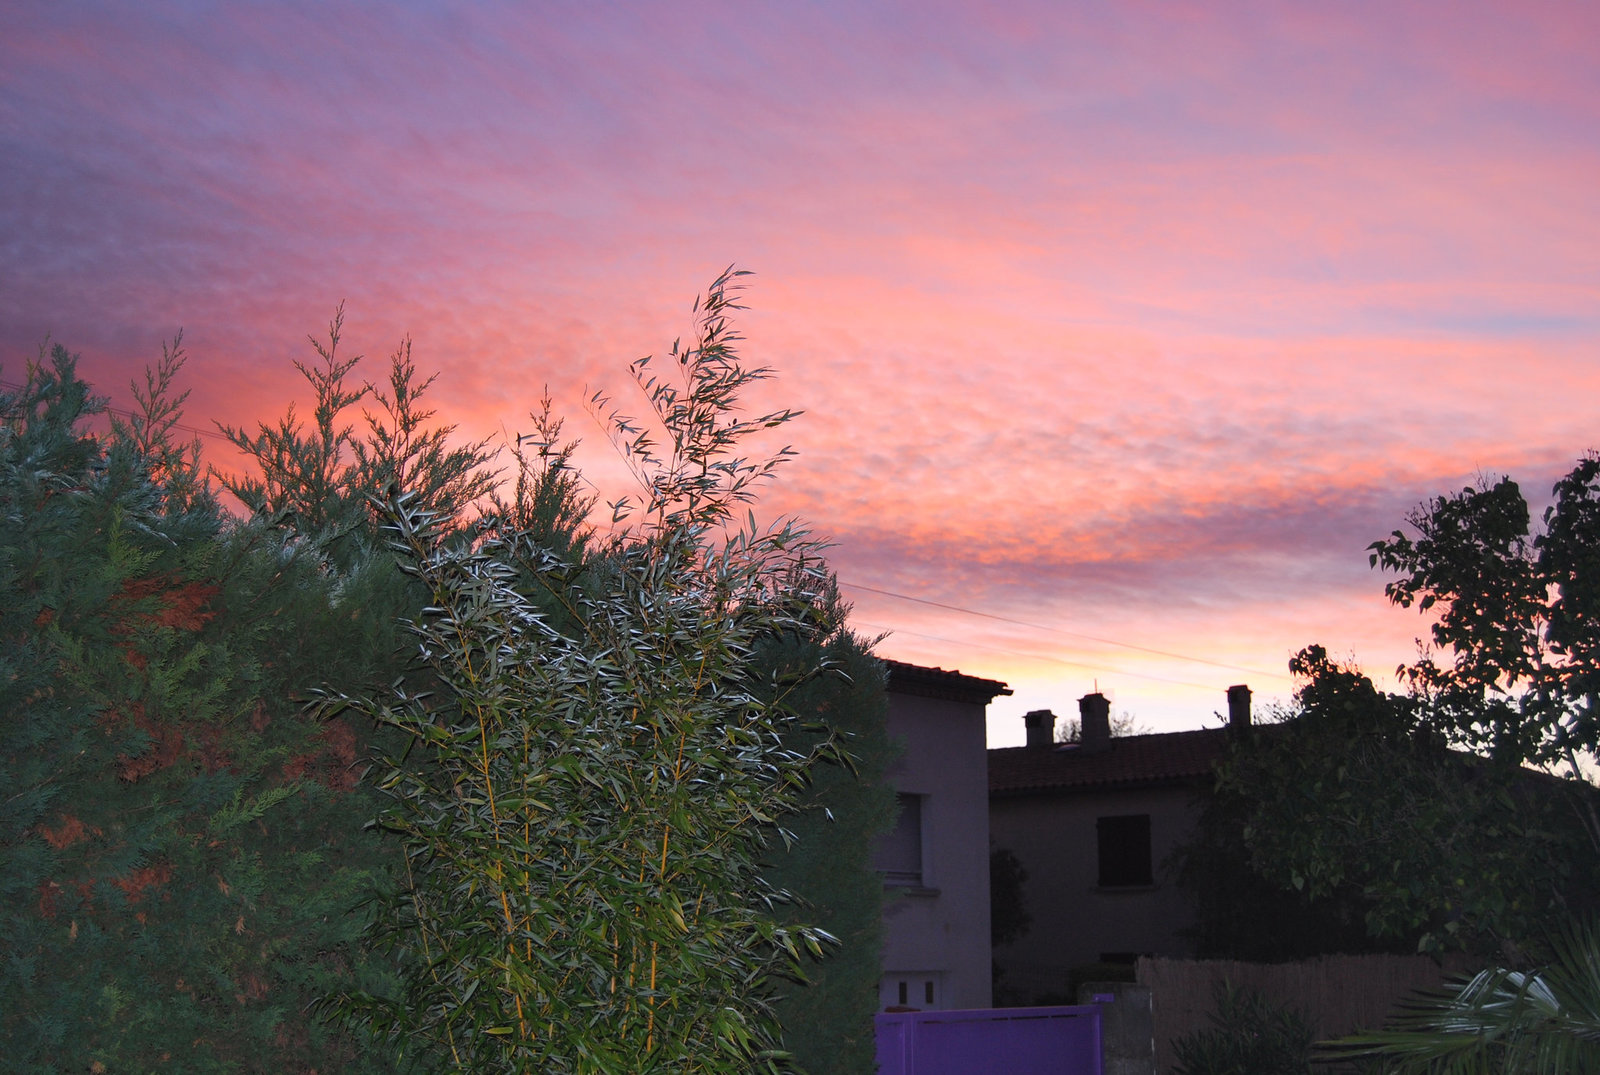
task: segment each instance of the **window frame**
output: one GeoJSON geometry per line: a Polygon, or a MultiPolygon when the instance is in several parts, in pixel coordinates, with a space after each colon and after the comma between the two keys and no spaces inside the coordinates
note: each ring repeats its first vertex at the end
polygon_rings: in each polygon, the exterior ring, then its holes
{"type": "Polygon", "coordinates": [[[896,799],[898,810],[894,828],[880,837],[874,856],[874,868],[882,875],[884,886],[910,888],[927,888],[929,869],[927,849],[926,806],[927,794],[896,791],[896,799]],[[905,832],[909,824],[915,831],[905,832]]]}

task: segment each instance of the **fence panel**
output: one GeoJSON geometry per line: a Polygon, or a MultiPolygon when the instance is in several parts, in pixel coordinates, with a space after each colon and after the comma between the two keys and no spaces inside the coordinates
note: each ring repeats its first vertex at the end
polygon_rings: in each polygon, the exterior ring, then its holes
{"type": "Polygon", "coordinates": [[[1454,953],[1439,964],[1424,956],[1378,955],[1326,956],[1294,963],[1260,964],[1227,961],[1142,958],[1137,962],[1137,982],[1151,988],[1158,1072],[1170,1072],[1175,1064],[1174,1042],[1182,1035],[1209,1028],[1215,988],[1223,982],[1260,991],[1275,1004],[1300,1010],[1307,1016],[1317,1039],[1339,1036],[1361,1029],[1379,1029],[1397,1002],[1418,989],[1435,988],[1449,975],[1476,971],[1482,963],[1454,953]]]}

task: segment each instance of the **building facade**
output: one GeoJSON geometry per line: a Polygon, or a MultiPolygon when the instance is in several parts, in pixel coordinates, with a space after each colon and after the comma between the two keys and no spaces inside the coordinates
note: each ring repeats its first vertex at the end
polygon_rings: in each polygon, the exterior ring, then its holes
{"type": "Polygon", "coordinates": [[[888,661],[889,732],[902,751],[886,775],[896,790],[901,812],[895,829],[880,844],[877,863],[888,891],[879,1009],[949,1010],[991,1007],[991,967],[989,920],[989,785],[986,744],[986,707],[994,697],[1011,693],[1003,683],[947,671],[888,661]]]}
{"type": "Polygon", "coordinates": [[[1210,787],[1212,767],[1227,749],[1228,736],[1249,725],[1249,690],[1238,686],[1229,689],[1229,727],[1113,738],[1109,731],[1109,702],[1095,693],[1080,700],[1081,737],[1077,743],[1054,743],[1054,715],[1045,710],[1028,714],[1028,745],[989,751],[990,831],[994,848],[1011,852],[1026,873],[1019,896],[1031,922],[1026,932],[993,952],[1003,1004],[1075,1003],[1069,988],[1075,969],[1098,963],[1132,963],[1139,955],[1188,956],[1193,949],[1183,933],[1193,920],[1191,908],[1166,867],[1171,855],[1189,836],[1199,812],[1198,796],[1210,787]]]}

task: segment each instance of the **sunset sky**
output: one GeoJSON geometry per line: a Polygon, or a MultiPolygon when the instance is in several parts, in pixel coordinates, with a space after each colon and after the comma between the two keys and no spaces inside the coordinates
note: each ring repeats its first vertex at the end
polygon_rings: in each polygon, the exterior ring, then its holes
{"type": "Polygon", "coordinates": [[[187,425],[246,424],[306,399],[292,367],[343,300],[348,346],[374,379],[407,333],[442,418],[477,437],[524,429],[546,382],[602,486],[618,467],[583,400],[600,388],[629,403],[626,363],[690,331],[690,301],[730,262],[749,270],[746,356],[778,371],[752,404],[804,409],[786,435],[799,453],[762,507],[803,516],[836,542],[833,562],[864,634],[888,633],[881,655],[1007,681],[1016,693],[991,706],[990,745],[1020,743],[1024,710],[1069,712],[1096,685],[1151,731],[1213,723],[1228,684],[1250,683],[1260,704],[1288,697],[1287,658],[1316,641],[1386,681],[1426,628],[1416,613],[1388,607],[1364,550],[1425,497],[1508,471],[1536,498],[1600,437],[1600,5],[1467,3],[1145,4],[1016,3],[60,4],[21,0],[0,11],[0,380],[15,383],[46,336],[82,354],[81,371],[114,401],[181,327],[189,360],[187,425]]]}

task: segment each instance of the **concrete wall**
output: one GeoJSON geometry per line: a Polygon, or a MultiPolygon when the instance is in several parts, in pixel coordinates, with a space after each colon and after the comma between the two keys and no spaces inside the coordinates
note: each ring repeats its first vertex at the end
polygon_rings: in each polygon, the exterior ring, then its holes
{"type": "Polygon", "coordinates": [[[990,804],[990,831],[995,846],[1012,850],[1029,876],[1023,885],[1023,901],[1033,921],[1026,935],[994,952],[1005,990],[1017,992],[1023,1002],[1071,1002],[1067,977],[1071,968],[1098,961],[1103,952],[1187,956],[1192,950],[1178,932],[1191,921],[1190,907],[1162,865],[1179,843],[1189,835],[1197,812],[1188,787],[1154,788],[996,797],[990,804]],[[1131,814],[1150,814],[1154,885],[1126,888],[1099,888],[1097,818],[1131,814]]]}
{"type": "Polygon", "coordinates": [[[988,787],[984,705],[890,692],[889,735],[903,744],[903,754],[886,775],[898,792],[922,796],[923,885],[889,887],[893,901],[886,910],[880,1008],[898,1005],[900,981],[907,982],[907,1006],[927,1010],[991,1007],[988,866],[988,787]],[[925,1000],[930,983],[935,997],[931,1005],[925,1000]]]}

